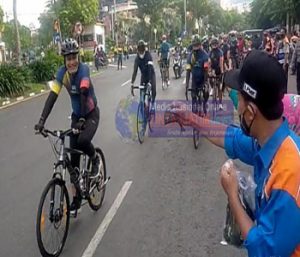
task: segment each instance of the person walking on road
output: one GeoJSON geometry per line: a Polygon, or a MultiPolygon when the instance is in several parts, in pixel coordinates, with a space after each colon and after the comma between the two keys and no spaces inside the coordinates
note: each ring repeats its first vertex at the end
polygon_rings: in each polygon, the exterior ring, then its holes
{"type": "Polygon", "coordinates": [[[291,70],[296,70],[297,92],[298,95],[300,95],[300,39],[298,39],[298,40],[295,47],[292,58],[291,63],[291,70]]]}

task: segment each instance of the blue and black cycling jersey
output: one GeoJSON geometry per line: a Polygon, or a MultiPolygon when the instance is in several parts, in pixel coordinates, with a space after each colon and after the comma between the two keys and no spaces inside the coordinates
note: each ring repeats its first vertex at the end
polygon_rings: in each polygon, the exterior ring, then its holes
{"type": "Polygon", "coordinates": [[[206,52],[202,50],[197,50],[199,51],[192,51],[188,57],[187,62],[187,70],[190,70],[192,74],[192,79],[193,81],[197,81],[197,84],[201,84],[204,83],[205,79],[205,70],[208,66],[208,61],[209,57],[207,53],[206,52]]]}
{"type": "Polygon", "coordinates": [[[92,83],[90,77],[89,67],[86,64],[80,63],[78,69],[78,71],[74,74],[69,74],[66,67],[62,66],[58,71],[53,85],[51,91],[59,95],[60,92],[63,86],[65,87],[70,95],[73,113],[78,117],[84,117],[96,108],[97,104],[97,101],[92,83]]]}
{"type": "Polygon", "coordinates": [[[168,42],[164,42],[160,45],[160,49],[159,51],[161,55],[161,59],[168,59],[169,57],[169,53],[171,46],[168,42]]]}

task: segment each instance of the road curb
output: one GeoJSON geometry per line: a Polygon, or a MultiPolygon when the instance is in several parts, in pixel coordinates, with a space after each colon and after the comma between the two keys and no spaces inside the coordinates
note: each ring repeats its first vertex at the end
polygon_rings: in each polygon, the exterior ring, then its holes
{"type": "Polygon", "coordinates": [[[0,107],[0,110],[5,109],[9,107],[13,106],[19,103],[25,102],[32,99],[43,95],[49,92],[50,90],[51,89],[46,90],[42,89],[39,93],[31,93],[27,96],[21,96],[17,98],[16,99],[15,101],[11,102],[12,101],[8,98],[9,100],[4,101],[0,107]]]}

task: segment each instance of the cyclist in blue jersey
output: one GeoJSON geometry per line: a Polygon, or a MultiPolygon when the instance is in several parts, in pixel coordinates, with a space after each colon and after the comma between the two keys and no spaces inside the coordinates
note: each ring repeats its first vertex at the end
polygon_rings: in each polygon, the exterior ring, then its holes
{"type": "MultiPolygon", "coordinates": [[[[70,147],[81,150],[91,158],[92,162],[92,177],[98,176],[99,158],[91,141],[95,134],[98,127],[100,115],[94,90],[90,77],[89,67],[79,61],[79,46],[75,39],[66,39],[62,44],[61,52],[64,57],[64,66],[60,67],[58,71],[50,93],[47,99],[39,121],[35,126],[35,130],[40,132],[44,130],[44,125],[52,109],[63,86],[67,89],[71,99],[72,109],[73,111],[72,116],[71,128],[80,129],[81,133],[70,137],[70,147]]],[[[70,171],[71,182],[76,185],[73,190],[74,194],[73,201],[71,205],[71,214],[75,214],[81,206],[81,197],[75,188],[78,184],[78,174],[75,169],[79,168],[80,160],[80,155],[76,154],[71,154],[71,164],[73,168],[72,172],[70,171]]]]}
{"type": "Polygon", "coordinates": [[[164,65],[163,64],[167,67],[167,79],[168,87],[170,83],[169,78],[169,73],[170,55],[170,51],[171,45],[167,42],[167,38],[166,35],[163,35],[162,38],[162,44],[160,46],[158,54],[160,58],[160,65],[164,65]]]}
{"type": "Polygon", "coordinates": [[[202,43],[199,35],[195,35],[192,40],[193,50],[189,55],[187,59],[186,72],[186,94],[187,96],[189,86],[190,78],[190,74],[192,74],[192,89],[197,90],[192,92],[192,109],[195,113],[197,109],[197,97],[198,91],[203,90],[204,96],[205,107],[209,97],[209,93],[204,87],[205,82],[207,82],[208,75],[209,61],[209,57],[205,50],[203,50],[202,43]]]}

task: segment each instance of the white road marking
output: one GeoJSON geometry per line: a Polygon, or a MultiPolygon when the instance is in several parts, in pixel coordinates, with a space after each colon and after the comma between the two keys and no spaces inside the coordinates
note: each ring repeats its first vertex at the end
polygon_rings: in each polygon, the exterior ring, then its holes
{"type": "MultiPolygon", "coordinates": [[[[118,67],[118,65],[112,64],[107,65],[110,67],[118,67]]],[[[122,68],[126,68],[128,67],[123,65],[122,68]]]]}
{"type": "Polygon", "coordinates": [[[131,83],[131,79],[129,79],[129,80],[125,82],[120,86],[123,87],[129,83],[130,81],[131,83]]]}
{"type": "Polygon", "coordinates": [[[85,250],[82,256],[83,257],[92,257],[94,254],[108,227],[115,215],[117,211],[125,197],[132,183],[132,181],[126,181],[111,207],[100,225],[97,230],[95,234],[90,242],[88,246],[85,250]]]}

